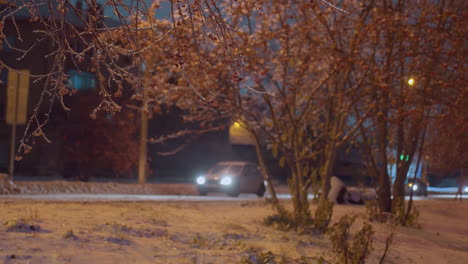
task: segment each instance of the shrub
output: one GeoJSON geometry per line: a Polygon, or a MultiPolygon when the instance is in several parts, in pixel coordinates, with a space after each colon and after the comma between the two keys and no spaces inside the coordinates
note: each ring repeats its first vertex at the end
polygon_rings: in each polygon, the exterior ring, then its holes
{"type": "Polygon", "coordinates": [[[330,228],[328,233],[332,244],[332,251],[334,259],[337,263],[350,264],[360,264],[365,263],[366,258],[368,257],[373,250],[373,236],[374,232],[372,227],[369,223],[365,223],[359,231],[352,237],[350,233],[350,229],[354,222],[356,217],[351,217],[346,215],[341,217],[339,221],[330,228]]]}
{"type": "Polygon", "coordinates": [[[420,226],[417,222],[417,221],[419,217],[419,211],[416,206],[412,205],[412,209],[407,215],[407,208],[405,205],[404,201],[400,199],[396,199],[398,200],[394,200],[393,211],[394,219],[399,225],[409,227],[415,227],[420,228],[420,226]]]}
{"type": "Polygon", "coordinates": [[[77,239],[77,237],[74,233],[72,229],[68,230],[61,236],[65,239],[77,239]]]}
{"type": "Polygon", "coordinates": [[[201,248],[205,246],[206,246],[207,242],[205,238],[203,237],[198,233],[194,236],[194,237],[191,242],[191,246],[195,248],[201,248]]]}
{"type": "Polygon", "coordinates": [[[277,229],[284,230],[290,230],[294,228],[295,228],[296,224],[293,217],[290,213],[285,210],[280,210],[282,211],[277,211],[274,215],[268,216],[267,217],[263,219],[263,224],[267,225],[265,226],[270,226],[277,229]]]}
{"type": "Polygon", "coordinates": [[[318,263],[316,258],[312,258],[302,257],[298,259],[295,259],[280,255],[275,254],[270,251],[267,252],[253,252],[247,256],[241,259],[241,264],[305,264],[320,263],[318,264],[326,263],[323,258],[318,258],[318,263]]]}
{"type": "Polygon", "coordinates": [[[365,206],[366,210],[366,214],[369,221],[373,222],[374,221],[382,222],[386,222],[388,218],[388,214],[382,213],[378,205],[376,200],[372,200],[367,202],[366,202],[365,206]]]}
{"type": "Polygon", "coordinates": [[[417,221],[419,217],[420,213],[418,208],[417,207],[413,205],[412,209],[406,217],[404,225],[418,228],[421,228],[421,226],[417,221]]]}
{"type": "Polygon", "coordinates": [[[327,231],[333,212],[334,203],[325,199],[320,202],[315,212],[314,225],[315,229],[321,233],[323,233],[327,231]]]}
{"type": "Polygon", "coordinates": [[[256,252],[252,254],[251,253],[248,257],[244,257],[241,261],[242,264],[258,264],[275,264],[280,263],[276,261],[276,256],[270,251],[269,251],[265,253],[260,252],[256,252]]]}
{"type": "Polygon", "coordinates": [[[398,225],[403,226],[420,228],[420,225],[416,222],[419,217],[419,211],[416,206],[412,205],[412,210],[407,215],[407,208],[402,200],[397,199],[393,201],[393,205],[392,214],[388,213],[382,213],[379,208],[376,201],[370,201],[366,203],[366,211],[367,217],[369,221],[387,222],[389,221],[394,222],[398,225]]]}
{"type": "Polygon", "coordinates": [[[333,211],[334,203],[326,200],[320,202],[315,212],[315,218],[313,219],[311,218],[301,223],[297,223],[293,215],[285,210],[278,210],[274,215],[268,216],[264,218],[263,223],[268,226],[284,231],[294,229],[298,233],[318,231],[320,233],[324,233],[327,229],[331,220],[332,215],[333,211]]]}

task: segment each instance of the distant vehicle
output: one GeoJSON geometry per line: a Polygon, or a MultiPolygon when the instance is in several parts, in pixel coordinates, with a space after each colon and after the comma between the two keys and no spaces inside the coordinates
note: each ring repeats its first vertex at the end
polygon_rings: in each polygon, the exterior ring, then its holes
{"type": "Polygon", "coordinates": [[[259,197],[263,197],[266,189],[263,176],[256,164],[249,162],[227,161],[225,162],[220,162],[215,165],[204,175],[198,176],[196,179],[197,187],[200,195],[205,195],[209,192],[222,192],[234,197],[236,197],[241,193],[254,193],[259,197]]]}
{"type": "Polygon", "coordinates": [[[428,195],[428,191],[429,183],[423,179],[417,178],[415,179],[411,178],[406,180],[405,185],[405,195],[410,195],[411,191],[412,188],[413,192],[413,195],[418,196],[426,196],[428,195]]]}

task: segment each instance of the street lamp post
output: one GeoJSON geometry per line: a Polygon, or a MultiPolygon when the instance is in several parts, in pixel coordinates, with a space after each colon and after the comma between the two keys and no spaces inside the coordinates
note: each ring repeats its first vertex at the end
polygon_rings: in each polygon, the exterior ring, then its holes
{"type": "MultiPolygon", "coordinates": [[[[140,128],[140,138],[139,153],[138,176],[138,183],[142,184],[146,183],[147,173],[147,155],[148,133],[148,110],[147,97],[146,90],[144,86],[144,81],[142,81],[141,85],[143,96],[143,101],[140,110],[140,119],[141,123],[140,128]]],[[[141,70],[145,76],[147,75],[146,66],[144,61],[141,66],[141,70]]],[[[144,77],[141,78],[144,79],[144,77]]]]}
{"type": "Polygon", "coordinates": [[[147,145],[148,123],[148,116],[147,112],[146,99],[140,110],[141,115],[140,138],[139,154],[138,177],[138,181],[141,185],[142,184],[146,183],[147,171],[147,145]]]}

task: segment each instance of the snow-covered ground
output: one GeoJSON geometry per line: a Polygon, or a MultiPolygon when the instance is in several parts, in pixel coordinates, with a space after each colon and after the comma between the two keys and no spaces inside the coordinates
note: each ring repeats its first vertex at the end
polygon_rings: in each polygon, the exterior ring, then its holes
{"type": "MultiPolygon", "coordinates": [[[[263,252],[270,251],[293,258],[304,256],[313,257],[323,256],[330,259],[330,250],[331,244],[327,236],[303,235],[276,230],[261,224],[263,218],[272,214],[272,210],[263,201],[196,202],[36,202],[20,200],[10,201],[0,199],[0,263],[177,263],[240,263],[242,258],[251,255],[254,251],[263,252]]],[[[389,259],[384,263],[468,263],[468,203],[455,201],[416,201],[421,214],[419,221],[422,229],[410,228],[398,228],[395,244],[391,247],[389,259]]],[[[391,230],[387,224],[373,223],[375,231],[375,250],[367,263],[377,263],[383,251],[385,240],[391,230]]],[[[345,214],[358,216],[358,220],[355,224],[355,229],[364,221],[365,211],[364,206],[346,205],[336,205],[334,213],[333,222],[345,214]]]]}
{"type": "Polygon", "coordinates": [[[428,191],[430,192],[439,193],[452,193],[452,194],[457,192],[458,188],[456,187],[428,187],[428,191]]]}
{"type": "MultiPolygon", "coordinates": [[[[219,194],[214,196],[199,197],[194,184],[144,184],[94,182],[90,183],[55,180],[51,181],[20,181],[0,184],[0,193],[11,195],[0,195],[0,263],[181,263],[240,263],[242,258],[251,256],[254,251],[261,252],[270,251],[293,258],[304,256],[330,258],[331,243],[326,236],[298,235],[294,233],[275,230],[262,224],[262,219],[272,214],[272,210],[260,199],[253,195],[243,195],[238,199],[219,194]]],[[[419,221],[422,228],[398,228],[396,239],[386,263],[468,263],[468,202],[448,200],[423,200],[415,202],[421,214],[419,221]]],[[[378,263],[391,228],[388,224],[372,223],[375,230],[375,250],[367,263],[378,263]]],[[[334,212],[333,221],[346,214],[359,216],[355,229],[365,220],[365,207],[356,205],[337,205],[334,212]]],[[[287,186],[279,185],[277,189],[281,196],[287,196],[287,186]]],[[[289,207],[291,202],[283,200],[289,207]]]]}

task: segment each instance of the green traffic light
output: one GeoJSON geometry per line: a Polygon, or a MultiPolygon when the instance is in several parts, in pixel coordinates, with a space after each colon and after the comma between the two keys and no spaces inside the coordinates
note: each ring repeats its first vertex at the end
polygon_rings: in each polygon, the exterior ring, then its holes
{"type": "Polygon", "coordinates": [[[408,162],[409,160],[409,155],[407,155],[401,154],[399,158],[401,160],[399,161],[404,161],[408,162]]]}

